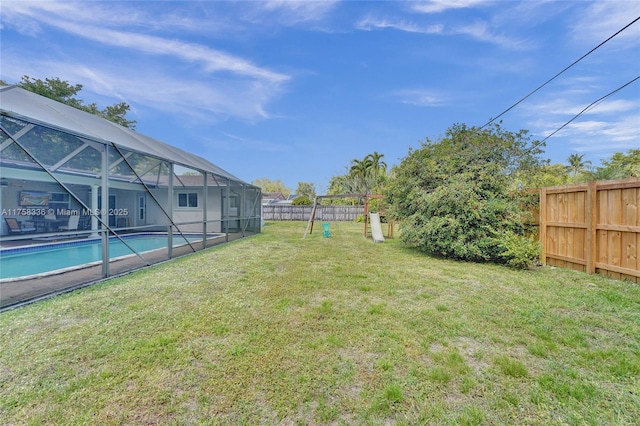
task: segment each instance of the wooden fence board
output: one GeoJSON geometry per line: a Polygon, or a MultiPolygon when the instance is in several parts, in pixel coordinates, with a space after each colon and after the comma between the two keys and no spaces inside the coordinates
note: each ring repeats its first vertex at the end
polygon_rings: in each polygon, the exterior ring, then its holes
{"type": "Polygon", "coordinates": [[[604,230],[597,230],[597,251],[596,262],[602,264],[607,264],[607,249],[608,231],[604,230]]]}
{"type": "Polygon", "coordinates": [[[637,235],[633,233],[625,232],[621,236],[621,262],[620,267],[627,269],[636,269],[638,265],[637,264],[637,235]]]}
{"type": "Polygon", "coordinates": [[[638,210],[638,196],[640,189],[632,188],[627,188],[622,190],[622,223],[626,225],[634,226],[639,225],[640,216],[638,210]]]}
{"type": "Polygon", "coordinates": [[[598,272],[617,279],[627,279],[640,283],[640,178],[630,178],[622,180],[544,188],[540,191],[539,222],[539,234],[542,245],[541,261],[550,265],[575,269],[591,273],[598,272]]]}
{"type": "Polygon", "coordinates": [[[598,213],[598,217],[597,224],[609,224],[608,214],[608,210],[606,207],[608,204],[607,199],[608,191],[598,191],[597,186],[596,187],[597,209],[598,213]]]}
{"type": "Polygon", "coordinates": [[[620,266],[621,249],[621,233],[618,231],[609,231],[607,241],[608,246],[607,249],[607,264],[614,266],[620,266]]]}
{"type": "Polygon", "coordinates": [[[558,194],[550,194],[547,205],[547,221],[552,222],[559,222],[558,205],[558,194]]]}
{"type": "Polygon", "coordinates": [[[586,226],[587,220],[587,209],[583,207],[586,206],[588,191],[582,191],[577,193],[576,194],[576,207],[574,210],[576,215],[574,222],[577,223],[584,223],[586,226]]]}
{"type": "Polygon", "coordinates": [[[557,212],[558,216],[557,221],[564,223],[568,223],[568,194],[564,193],[560,193],[562,194],[557,194],[557,212]]]}

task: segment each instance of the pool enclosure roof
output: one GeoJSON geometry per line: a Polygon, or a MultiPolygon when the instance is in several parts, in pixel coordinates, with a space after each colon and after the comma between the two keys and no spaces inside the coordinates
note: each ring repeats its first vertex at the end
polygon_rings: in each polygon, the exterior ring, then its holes
{"type": "Polygon", "coordinates": [[[242,180],[201,157],[157,140],[97,116],[28,91],[16,86],[0,86],[0,112],[5,115],[49,127],[87,139],[106,144],[113,144],[123,148],[163,159],[167,159],[175,163],[204,172],[210,173],[233,180],[242,182],[242,180]]]}

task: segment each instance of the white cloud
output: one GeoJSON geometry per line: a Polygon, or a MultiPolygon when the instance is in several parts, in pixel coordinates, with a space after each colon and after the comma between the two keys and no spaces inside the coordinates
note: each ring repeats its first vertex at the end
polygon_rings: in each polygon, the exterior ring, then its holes
{"type": "MultiPolygon", "coordinates": [[[[139,13],[129,13],[119,8],[117,4],[112,3],[106,8],[98,3],[84,3],[53,1],[8,1],[2,3],[3,20],[13,26],[16,21],[23,22],[28,22],[30,27],[40,27],[41,23],[46,25],[49,19],[63,18],[69,21],[83,22],[87,24],[92,23],[99,23],[103,26],[118,21],[120,26],[140,21],[139,13]]],[[[20,27],[16,26],[16,30],[20,31],[20,27]]]]}
{"type": "MultiPolygon", "coordinates": [[[[149,34],[150,28],[137,32],[132,29],[147,19],[142,12],[124,13],[120,3],[114,3],[115,13],[97,3],[37,2],[9,2],[8,13],[3,2],[3,21],[15,22],[14,18],[22,22],[20,28],[32,23],[29,37],[46,26],[61,30],[72,36],[101,44],[103,48],[80,48],[74,43],[57,48],[50,48],[44,53],[25,57],[16,49],[7,49],[3,46],[3,76],[17,80],[24,74],[37,78],[57,76],[72,82],[81,82],[85,89],[105,97],[124,100],[135,108],[135,104],[144,105],[160,110],[200,117],[210,121],[233,117],[251,121],[269,116],[265,109],[267,104],[282,92],[282,84],[291,79],[289,75],[261,67],[244,58],[201,44],[149,34]],[[117,61],[118,52],[133,54],[135,61],[117,61]],[[121,22],[129,26],[128,30],[109,27],[117,25],[117,14],[123,14],[121,22]],[[104,62],[104,54],[114,55],[112,61],[104,62]],[[186,72],[196,67],[196,72],[186,72]]],[[[180,26],[189,24],[177,19],[180,26]]]]}
{"type": "Polygon", "coordinates": [[[584,109],[585,105],[578,105],[567,99],[560,99],[546,104],[541,103],[526,109],[535,117],[528,122],[531,129],[545,137],[557,132],[549,139],[550,143],[560,140],[564,141],[577,151],[581,152],[596,153],[606,156],[616,151],[623,151],[640,146],[640,103],[635,100],[622,99],[605,101],[576,118],[571,123],[565,124],[584,109]]]}
{"type": "Polygon", "coordinates": [[[424,34],[437,34],[445,36],[465,35],[479,41],[494,44],[506,49],[515,50],[522,50],[532,48],[529,44],[523,40],[514,38],[503,34],[496,33],[492,26],[486,22],[482,21],[476,21],[472,23],[464,24],[457,23],[450,25],[446,25],[443,23],[422,23],[416,22],[420,17],[410,20],[391,17],[377,17],[370,15],[359,20],[356,24],[356,29],[368,31],[377,30],[392,29],[405,32],[424,34]]]}
{"type": "Polygon", "coordinates": [[[480,41],[498,45],[504,48],[512,50],[520,50],[531,49],[524,40],[517,39],[504,35],[496,34],[486,22],[478,21],[472,24],[457,26],[450,32],[453,34],[462,34],[470,36],[475,39],[480,41]]]}
{"type": "Polygon", "coordinates": [[[448,10],[455,9],[471,8],[481,6],[490,2],[486,0],[433,0],[429,1],[423,1],[412,3],[411,8],[418,12],[431,14],[434,13],[440,13],[448,10]]]}
{"type": "Polygon", "coordinates": [[[269,36],[279,32],[283,28],[296,28],[306,30],[326,32],[325,24],[330,21],[331,13],[340,2],[334,0],[326,1],[286,0],[270,0],[266,1],[253,1],[227,2],[223,3],[233,12],[227,15],[234,17],[236,30],[230,30],[239,36],[249,32],[253,34],[260,33],[269,36]]]}
{"type": "Polygon", "coordinates": [[[124,97],[140,104],[182,116],[193,117],[208,122],[213,122],[232,117],[250,121],[268,117],[268,113],[264,109],[266,103],[271,99],[272,91],[264,85],[213,79],[205,80],[184,80],[177,83],[174,76],[158,71],[146,70],[148,78],[142,79],[134,77],[139,73],[137,69],[128,69],[126,74],[113,78],[113,72],[107,75],[112,79],[111,84],[117,86],[119,91],[126,92],[124,97]]]}
{"type": "MultiPolygon", "coordinates": [[[[595,106],[587,111],[584,115],[593,114],[617,114],[629,112],[640,112],[640,103],[636,101],[622,99],[620,100],[607,100],[595,106]]],[[[640,126],[640,122],[638,122],[639,127],[640,126]]]]}
{"type": "Polygon", "coordinates": [[[432,107],[444,105],[447,101],[444,96],[434,91],[425,89],[408,89],[404,90],[400,90],[392,93],[392,97],[401,103],[423,107],[432,107]]]}
{"type": "Polygon", "coordinates": [[[266,11],[271,12],[278,12],[281,23],[294,24],[320,20],[324,18],[330,11],[332,11],[338,2],[334,0],[328,1],[288,0],[267,0],[257,4],[266,11]]]}
{"type": "MultiPolygon", "coordinates": [[[[520,106],[526,114],[533,114],[539,116],[558,116],[567,117],[567,120],[583,111],[589,103],[583,103],[579,102],[574,98],[568,98],[561,95],[549,101],[520,106]]],[[[628,112],[638,112],[639,102],[625,99],[619,100],[607,100],[596,105],[581,114],[584,115],[618,114],[628,112]]]]}
{"type": "Polygon", "coordinates": [[[71,82],[83,82],[83,92],[89,91],[109,99],[117,98],[128,103],[134,109],[138,106],[145,106],[166,112],[209,122],[219,121],[231,116],[250,121],[269,117],[264,107],[274,96],[274,89],[268,85],[255,82],[220,80],[213,78],[199,80],[192,78],[178,78],[161,70],[141,64],[106,66],[102,64],[90,64],[71,61],[62,62],[56,61],[45,61],[30,65],[34,68],[25,70],[25,68],[5,70],[11,72],[23,72],[30,76],[39,75],[58,75],[71,82]]]}
{"type": "Polygon", "coordinates": [[[387,28],[395,29],[401,31],[414,33],[431,34],[438,34],[442,32],[443,26],[441,25],[429,25],[421,26],[417,24],[403,20],[395,20],[371,17],[365,17],[356,23],[356,28],[360,30],[386,29],[387,28]]]}
{"type": "Polygon", "coordinates": [[[49,20],[50,24],[71,34],[107,45],[158,55],[168,56],[185,61],[202,63],[206,72],[228,71],[234,73],[277,83],[287,80],[288,76],[261,68],[244,59],[200,44],[190,43],[143,34],[87,26],[70,22],[49,20]]]}
{"type": "MultiPolygon", "coordinates": [[[[634,20],[640,16],[640,2],[634,1],[600,1],[598,2],[592,2],[589,7],[585,8],[583,14],[576,16],[575,23],[573,26],[573,36],[577,43],[596,46],[595,45],[605,40],[634,20]]],[[[636,22],[614,38],[608,45],[618,46],[618,48],[628,48],[640,46],[640,22],[636,22]]]]}
{"type": "Polygon", "coordinates": [[[168,32],[175,31],[207,34],[233,31],[238,25],[237,21],[229,22],[228,16],[217,12],[217,5],[224,3],[214,2],[183,2],[184,7],[174,8],[164,8],[162,2],[147,2],[144,8],[136,6],[136,2],[92,1],[88,2],[50,1],[14,1],[2,1],[2,11],[4,20],[12,27],[24,34],[33,35],[33,31],[22,31],[19,25],[26,22],[26,28],[40,28],[40,23],[48,24],[49,19],[62,19],[66,21],[111,28],[142,28],[147,31],[151,30],[168,32]]]}
{"type": "Polygon", "coordinates": [[[583,145],[589,146],[593,149],[610,149],[611,144],[632,148],[634,141],[636,148],[640,137],[638,134],[638,122],[634,120],[630,115],[616,120],[609,120],[605,121],[597,120],[575,121],[570,124],[560,132],[567,130],[568,134],[577,136],[576,140],[581,140],[583,145]]]}
{"type": "Polygon", "coordinates": [[[263,140],[254,140],[223,132],[223,138],[218,138],[204,137],[200,138],[200,143],[210,149],[229,151],[244,151],[249,150],[263,152],[281,153],[291,151],[291,147],[287,145],[263,140]]]}
{"type": "Polygon", "coordinates": [[[289,76],[259,67],[244,59],[204,45],[130,31],[107,28],[112,24],[117,24],[122,27],[128,24],[134,24],[149,19],[137,12],[126,13],[123,9],[113,14],[99,4],[95,3],[39,2],[9,2],[6,7],[3,3],[3,13],[9,13],[11,19],[5,17],[6,20],[16,19],[31,23],[31,28],[46,25],[65,31],[70,34],[107,45],[158,55],[169,56],[185,61],[202,63],[207,72],[226,71],[278,83],[287,80],[289,76]],[[32,21],[26,21],[28,17],[32,21]]]}

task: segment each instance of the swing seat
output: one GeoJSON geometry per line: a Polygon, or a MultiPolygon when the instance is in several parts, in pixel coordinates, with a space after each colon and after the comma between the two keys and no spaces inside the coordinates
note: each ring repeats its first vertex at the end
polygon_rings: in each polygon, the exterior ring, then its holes
{"type": "Polygon", "coordinates": [[[322,225],[323,227],[323,231],[322,236],[325,238],[329,238],[331,235],[331,233],[329,229],[330,224],[328,223],[323,223],[322,225]]]}

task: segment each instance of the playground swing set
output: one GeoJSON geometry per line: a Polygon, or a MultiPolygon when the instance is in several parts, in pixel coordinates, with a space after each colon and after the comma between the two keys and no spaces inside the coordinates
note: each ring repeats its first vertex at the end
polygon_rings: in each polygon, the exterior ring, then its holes
{"type": "MultiPolygon", "coordinates": [[[[380,219],[380,212],[373,213],[369,211],[370,203],[370,199],[381,199],[383,196],[379,194],[342,194],[340,195],[322,195],[315,198],[311,214],[303,238],[308,234],[312,234],[315,220],[316,211],[320,200],[325,199],[354,198],[364,198],[365,202],[364,217],[364,235],[366,239],[371,229],[371,235],[374,243],[384,242],[385,238],[383,234],[380,219]]],[[[322,236],[328,238],[332,235],[329,227],[329,223],[322,223],[323,231],[322,236]]],[[[394,222],[390,221],[387,228],[387,238],[393,238],[394,234],[394,222]]]]}

